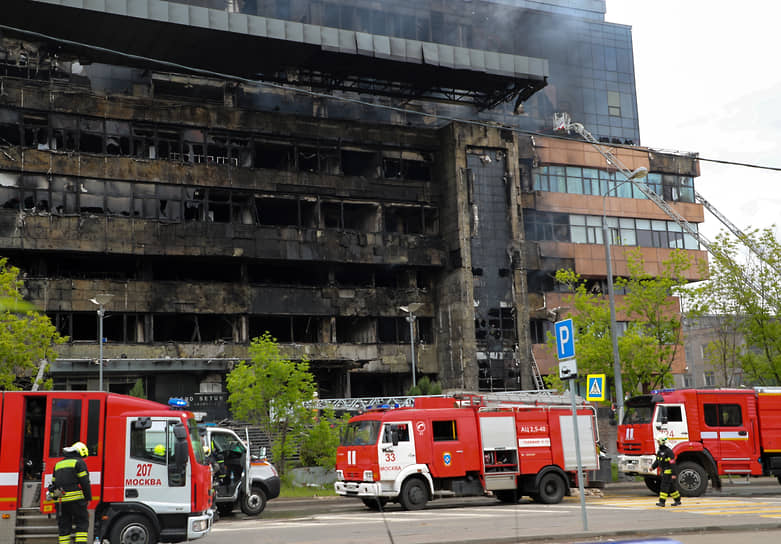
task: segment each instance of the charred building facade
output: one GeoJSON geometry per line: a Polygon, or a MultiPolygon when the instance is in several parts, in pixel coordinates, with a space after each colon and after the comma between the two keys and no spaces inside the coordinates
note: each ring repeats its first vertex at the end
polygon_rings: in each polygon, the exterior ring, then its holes
{"type": "Polygon", "coordinates": [[[692,194],[697,158],[659,154],[639,147],[630,28],[604,22],[604,0],[382,2],[270,0],[6,0],[0,57],[0,253],[23,271],[26,294],[70,339],[51,368],[58,389],[97,389],[98,323],[92,297],[109,294],[103,325],[104,380],[111,391],[126,392],[140,376],[151,399],[185,396],[209,411],[224,407],[224,377],[236,361],[246,358],[250,340],[268,330],[291,358],[309,358],[322,398],[400,394],[410,386],[413,355],[419,375],[432,376],[446,388],[501,390],[534,387],[548,315],[558,296],[550,277],[565,265],[598,282],[606,277],[601,241],[593,228],[606,206],[616,236],[615,274],[626,273],[624,248],[640,246],[652,267],[677,246],[703,256],[695,242],[620,179],[589,143],[552,137],[552,113],[567,110],[629,164],[650,168],[649,182],[693,224],[704,220],[692,194]],[[418,303],[412,328],[400,307],[418,303]]]}

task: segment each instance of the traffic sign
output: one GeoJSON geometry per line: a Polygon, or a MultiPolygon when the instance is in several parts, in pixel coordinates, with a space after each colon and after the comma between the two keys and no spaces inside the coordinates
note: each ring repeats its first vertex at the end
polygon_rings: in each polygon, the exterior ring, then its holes
{"type": "Polygon", "coordinates": [[[605,388],[606,374],[587,374],[587,401],[605,401],[605,388]]]}
{"type": "Polygon", "coordinates": [[[572,319],[567,319],[554,323],[557,351],[557,356],[559,360],[571,358],[575,356],[574,331],[572,319]]]}
{"type": "Polygon", "coordinates": [[[561,380],[573,379],[577,378],[578,374],[577,367],[577,363],[575,358],[568,358],[570,359],[563,360],[559,362],[559,376],[561,380]]]}

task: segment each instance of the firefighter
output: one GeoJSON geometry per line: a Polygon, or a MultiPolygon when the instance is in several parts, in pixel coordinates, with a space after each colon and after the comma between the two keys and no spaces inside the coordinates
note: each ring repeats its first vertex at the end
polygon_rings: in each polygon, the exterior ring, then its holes
{"type": "Polygon", "coordinates": [[[71,533],[75,544],[87,544],[89,519],[87,507],[92,496],[88,470],[84,458],[89,454],[87,446],[81,442],[76,442],[72,446],[62,449],[66,457],[55,465],[49,489],[53,496],[59,495],[59,500],[57,506],[57,516],[59,532],[58,544],[71,544],[71,533]]]}
{"type": "Polygon", "coordinates": [[[659,467],[661,474],[659,499],[656,505],[660,507],[665,507],[666,499],[669,497],[675,499],[671,506],[677,506],[681,504],[680,494],[675,485],[674,481],[676,477],[675,456],[671,448],[667,445],[668,439],[666,436],[660,436],[657,440],[659,446],[655,460],[651,467],[652,470],[659,467]],[[672,487],[672,493],[669,492],[672,487]]]}

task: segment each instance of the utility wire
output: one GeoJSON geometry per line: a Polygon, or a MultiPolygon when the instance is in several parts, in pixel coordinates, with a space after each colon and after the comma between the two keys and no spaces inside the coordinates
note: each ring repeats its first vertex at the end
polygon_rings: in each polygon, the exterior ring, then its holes
{"type": "MultiPolygon", "coordinates": [[[[489,128],[500,128],[514,133],[573,141],[584,141],[580,139],[557,134],[542,133],[542,132],[497,124],[493,122],[488,122],[414,110],[395,106],[375,103],[355,98],[310,90],[283,84],[253,79],[194,67],[141,55],[137,55],[117,50],[57,37],[16,27],[0,24],[1,29],[28,35],[47,40],[102,52],[131,59],[155,64],[206,76],[239,82],[260,87],[266,87],[328,100],[339,101],[368,107],[424,117],[447,122],[454,122],[489,128]]],[[[727,165],[774,171],[781,171],[781,167],[776,167],[696,156],[697,160],[727,165]]],[[[600,142],[601,145],[632,150],[637,150],[637,146],[606,142],[600,142]]],[[[648,147],[647,150],[676,155],[697,155],[692,153],[662,151],[648,147]]]]}

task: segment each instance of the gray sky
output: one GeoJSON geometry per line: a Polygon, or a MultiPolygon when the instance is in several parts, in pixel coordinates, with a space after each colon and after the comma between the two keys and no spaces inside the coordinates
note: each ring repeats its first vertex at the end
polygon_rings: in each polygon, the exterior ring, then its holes
{"type": "MultiPolygon", "coordinates": [[[[700,153],[701,157],[781,168],[781,70],[774,58],[779,48],[776,0],[745,0],[741,3],[725,0],[607,0],[606,21],[632,26],[640,126],[641,144],[652,148],[700,153]]],[[[750,227],[764,228],[781,224],[781,172],[701,162],[701,175],[695,182],[696,189],[738,228],[746,230],[750,227]]],[[[701,232],[711,240],[722,228],[721,223],[706,211],[701,232]]]]}

